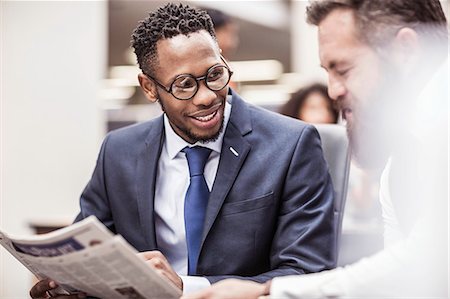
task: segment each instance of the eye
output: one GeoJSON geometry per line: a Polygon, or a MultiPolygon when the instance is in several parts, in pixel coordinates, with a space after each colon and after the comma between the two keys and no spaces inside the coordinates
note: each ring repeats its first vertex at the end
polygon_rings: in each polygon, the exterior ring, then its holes
{"type": "Polygon", "coordinates": [[[347,69],[337,69],[336,72],[339,76],[344,77],[347,75],[348,75],[348,74],[350,70],[350,68],[345,68],[347,69]]]}
{"type": "Polygon", "coordinates": [[[176,80],[175,81],[173,84],[174,87],[178,89],[187,89],[192,88],[196,86],[196,80],[189,76],[184,76],[186,77],[181,77],[176,80]]]}
{"type": "Polygon", "coordinates": [[[224,72],[224,67],[217,67],[213,69],[208,73],[207,81],[208,80],[210,82],[220,79],[223,76],[224,72]]]}

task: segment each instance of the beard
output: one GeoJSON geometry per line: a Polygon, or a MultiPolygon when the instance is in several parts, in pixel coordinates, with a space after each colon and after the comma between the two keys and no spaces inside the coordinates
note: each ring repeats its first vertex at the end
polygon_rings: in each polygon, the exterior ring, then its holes
{"type": "MultiPolygon", "coordinates": [[[[169,119],[171,126],[174,126],[180,131],[194,143],[196,142],[200,142],[204,143],[213,142],[217,141],[217,140],[224,129],[224,117],[225,111],[226,99],[223,99],[223,103],[222,108],[218,108],[223,110],[221,112],[220,126],[216,133],[204,136],[197,134],[196,135],[193,131],[186,127],[181,125],[178,125],[169,119]]],[[[166,113],[167,114],[164,104],[162,100],[158,100],[161,106],[162,111],[166,113]]],[[[161,99],[161,98],[158,92],[158,98],[161,99]]]]}
{"type": "Polygon", "coordinates": [[[177,128],[183,132],[189,139],[194,140],[196,141],[194,142],[198,142],[198,141],[203,143],[214,142],[218,139],[224,128],[224,114],[223,112],[220,121],[220,127],[218,131],[212,135],[202,136],[196,134],[187,128],[177,126],[177,128]]]}
{"type": "Polygon", "coordinates": [[[353,158],[360,167],[375,175],[379,175],[385,166],[388,159],[395,145],[401,137],[402,130],[404,126],[403,112],[405,112],[405,107],[401,107],[402,100],[405,95],[398,92],[397,88],[392,87],[392,82],[399,82],[397,77],[395,81],[394,75],[387,75],[378,85],[376,89],[362,101],[361,99],[353,99],[352,115],[351,119],[347,123],[347,131],[353,158]]]}
{"type": "Polygon", "coordinates": [[[347,131],[353,156],[357,164],[370,172],[375,171],[378,175],[378,171],[383,169],[389,157],[392,153],[405,138],[405,133],[409,125],[409,119],[410,109],[412,108],[411,101],[416,95],[417,90],[415,84],[404,78],[403,71],[396,66],[387,59],[382,59],[379,66],[380,75],[377,80],[372,82],[370,89],[366,90],[360,89],[349,93],[346,98],[338,100],[338,105],[345,109],[350,107],[352,111],[352,115],[347,123],[347,131]]]}
{"type": "Polygon", "coordinates": [[[358,117],[357,113],[355,113],[352,121],[347,123],[347,130],[352,156],[357,165],[375,176],[377,176],[383,169],[389,156],[389,147],[386,141],[383,126],[380,122],[364,117],[358,117]]]}

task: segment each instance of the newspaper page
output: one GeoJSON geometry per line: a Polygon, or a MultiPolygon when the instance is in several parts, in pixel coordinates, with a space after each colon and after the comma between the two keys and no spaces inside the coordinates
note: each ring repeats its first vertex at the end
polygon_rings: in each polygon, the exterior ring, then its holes
{"type": "Polygon", "coordinates": [[[0,230],[0,244],[34,274],[40,279],[51,278],[61,286],[53,292],[59,294],[68,294],[81,290],[91,296],[102,298],[156,299],[165,298],[180,298],[181,292],[168,279],[159,275],[136,255],[137,251],[120,236],[115,236],[93,216],[65,228],[43,235],[38,235],[26,238],[11,238],[0,230]]]}

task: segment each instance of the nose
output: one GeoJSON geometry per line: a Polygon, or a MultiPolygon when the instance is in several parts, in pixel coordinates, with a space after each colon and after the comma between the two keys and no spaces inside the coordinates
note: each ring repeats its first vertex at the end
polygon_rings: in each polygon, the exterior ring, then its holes
{"type": "Polygon", "coordinates": [[[213,104],[217,97],[216,92],[215,92],[211,90],[205,85],[204,80],[203,82],[199,82],[199,88],[197,92],[193,98],[192,99],[193,104],[197,106],[209,106],[213,104]]]}
{"type": "Polygon", "coordinates": [[[329,75],[328,90],[328,94],[333,100],[337,100],[340,97],[344,96],[346,93],[346,88],[344,84],[339,80],[335,78],[331,75],[329,75]]]}

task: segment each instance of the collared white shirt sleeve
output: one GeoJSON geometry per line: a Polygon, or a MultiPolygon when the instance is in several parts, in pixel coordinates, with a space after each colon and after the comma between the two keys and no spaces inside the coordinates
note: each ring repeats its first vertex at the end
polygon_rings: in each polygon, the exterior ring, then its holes
{"type": "Polygon", "coordinates": [[[212,149],[212,151],[205,166],[204,174],[209,190],[211,190],[214,182],[218,167],[220,158],[220,154],[223,141],[223,136],[231,114],[231,100],[229,95],[225,105],[223,130],[216,141],[205,143],[198,142],[195,144],[189,144],[176,134],[172,128],[166,115],[164,115],[164,122],[165,138],[158,164],[155,193],[155,216],[156,238],[159,249],[167,259],[172,267],[183,280],[183,293],[195,291],[209,286],[210,284],[206,278],[197,276],[187,276],[187,249],[185,233],[184,212],[184,199],[190,182],[188,165],[185,154],[181,150],[188,146],[190,147],[198,145],[212,149]]]}
{"type": "Polygon", "coordinates": [[[431,211],[426,211],[418,221],[408,237],[399,241],[376,254],[348,266],[313,274],[278,277],[272,280],[270,295],[271,299],[288,298],[304,299],[325,298],[425,298],[443,298],[442,294],[448,292],[441,287],[447,284],[446,265],[442,266],[443,262],[441,257],[445,256],[445,244],[430,233],[435,226],[436,214],[432,207],[431,211]]]}
{"type": "Polygon", "coordinates": [[[180,275],[181,278],[183,282],[183,294],[187,294],[193,292],[209,287],[211,284],[208,279],[204,278],[206,277],[194,276],[180,275]]]}

